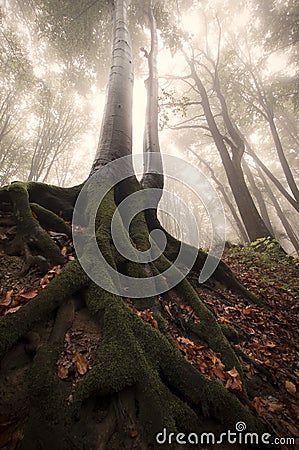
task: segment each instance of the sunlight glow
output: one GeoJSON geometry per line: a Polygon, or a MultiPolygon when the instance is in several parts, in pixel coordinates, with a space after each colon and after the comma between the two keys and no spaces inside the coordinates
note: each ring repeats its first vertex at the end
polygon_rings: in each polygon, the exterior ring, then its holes
{"type": "Polygon", "coordinates": [[[269,72],[273,73],[281,71],[287,68],[288,64],[288,55],[285,54],[281,52],[277,53],[276,53],[269,56],[267,62],[267,68],[269,72]]]}
{"type": "Polygon", "coordinates": [[[197,36],[199,32],[200,28],[200,20],[198,14],[191,13],[193,14],[183,14],[181,20],[181,24],[182,29],[190,33],[195,36],[197,36]]]}

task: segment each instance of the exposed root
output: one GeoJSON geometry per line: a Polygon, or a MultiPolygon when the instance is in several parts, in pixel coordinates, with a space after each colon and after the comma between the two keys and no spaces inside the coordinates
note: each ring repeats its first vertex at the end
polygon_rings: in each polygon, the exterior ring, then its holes
{"type": "Polygon", "coordinates": [[[11,254],[25,254],[25,246],[29,247],[32,253],[45,257],[52,265],[64,263],[64,259],[60,252],[59,248],[55,244],[47,233],[39,224],[39,223],[32,215],[29,203],[29,198],[26,186],[21,183],[14,183],[8,187],[9,194],[13,207],[14,217],[15,217],[17,228],[17,233],[15,239],[9,244],[8,253],[11,254]]]}
{"type": "Polygon", "coordinates": [[[5,316],[0,318],[0,358],[2,358],[7,350],[13,346],[21,337],[26,335],[31,330],[35,324],[47,320],[56,309],[71,295],[77,292],[89,283],[89,279],[77,261],[69,263],[62,271],[58,278],[52,279],[52,282],[39,292],[37,296],[12,315],[5,316]]]}
{"type": "MultiPolygon", "coordinates": [[[[155,447],[156,435],[166,428],[168,432],[198,433],[207,432],[207,416],[217,430],[233,428],[240,419],[246,423],[248,431],[262,433],[266,428],[247,408],[246,384],[242,372],[242,365],[227,338],[230,334],[217,323],[215,316],[199,297],[187,279],[183,279],[173,291],[181,303],[190,305],[198,320],[191,318],[185,322],[183,332],[193,332],[212,349],[219,354],[226,370],[236,367],[243,381],[243,391],[239,398],[229,392],[219,380],[207,378],[188,362],[167,333],[163,311],[164,296],[145,299],[143,304],[136,300],[131,301],[136,307],[149,309],[155,318],[155,327],[145,322],[128,305],[124,299],[108,292],[91,282],[77,261],[72,261],[34,298],[12,315],[0,318],[0,357],[4,356],[9,349],[24,336],[26,353],[34,358],[30,369],[29,384],[29,413],[21,448],[33,450],[58,448],[62,450],[90,448],[117,450],[121,441],[123,449],[137,448],[141,450],[155,447]],[[70,298],[77,293],[82,294],[91,316],[96,320],[103,339],[98,345],[96,359],[93,365],[78,383],[72,384],[57,378],[57,361],[64,345],[64,337],[73,320],[75,304],[70,298]],[[45,323],[57,312],[50,338],[43,343],[34,329],[35,325],[45,323]]],[[[27,259],[38,256],[40,251],[45,258],[53,263],[52,243],[55,248],[55,256],[60,250],[39,224],[69,235],[69,228],[59,216],[67,217],[67,212],[60,213],[60,203],[54,201],[55,187],[44,190],[43,185],[14,183],[7,189],[17,223],[17,239],[21,242],[27,259]],[[37,191],[46,193],[51,205],[37,200],[37,191]],[[32,228],[37,239],[31,243],[32,228]],[[38,218],[32,217],[32,209],[38,218]],[[45,243],[45,248],[41,248],[41,242],[45,243]]],[[[102,253],[112,268],[122,267],[122,271],[130,276],[149,277],[162,273],[169,267],[178,250],[178,242],[172,239],[165,253],[152,263],[143,265],[130,262],[119,256],[112,244],[110,226],[112,216],[115,210],[114,193],[110,192],[103,201],[96,220],[96,237],[102,253]]],[[[149,234],[144,215],[140,213],[132,221],[130,232],[131,241],[138,249],[145,250],[149,248],[149,234]]],[[[228,268],[223,264],[216,275],[229,288],[237,290],[239,285],[228,268]]],[[[64,206],[71,204],[75,197],[75,193],[70,191],[63,200],[64,206]]],[[[99,268],[99,275],[112,283],[105,268],[99,268]]],[[[202,264],[207,255],[200,251],[196,265],[202,264]]],[[[88,247],[81,256],[88,259],[88,247]]],[[[174,443],[163,448],[176,449],[174,443]]],[[[244,290],[247,300],[251,296],[244,290]]]]}
{"type": "Polygon", "coordinates": [[[41,226],[45,229],[55,231],[59,233],[63,233],[70,237],[71,237],[71,227],[60,217],[58,215],[47,209],[42,207],[36,203],[30,203],[31,209],[36,216],[41,226]]]}

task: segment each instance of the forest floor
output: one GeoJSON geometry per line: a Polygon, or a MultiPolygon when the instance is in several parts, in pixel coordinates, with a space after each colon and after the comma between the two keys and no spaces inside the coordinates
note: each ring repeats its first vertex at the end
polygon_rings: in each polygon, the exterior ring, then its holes
{"type": "MultiPolygon", "coordinates": [[[[223,258],[246,287],[271,305],[272,309],[268,310],[248,304],[245,300],[229,292],[210,282],[202,286],[198,284],[196,273],[190,273],[189,278],[208,307],[213,310],[219,323],[235,329],[237,333],[231,335],[236,351],[243,351],[241,359],[245,368],[245,376],[248,383],[248,392],[252,410],[273,428],[277,435],[284,438],[293,437],[299,442],[299,411],[298,400],[299,396],[298,321],[297,321],[299,305],[298,260],[276,257],[269,252],[259,253],[250,246],[228,246],[225,252],[223,258]]],[[[184,323],[187,317],[194,313],[190,307],[180,303],[174,292],[170,292],[167,300],[163,299],[163,307],[165,315],[170,315],[175,325],[166,329],[187,359],[202,373],[209,377],[215,376],[221,380],[229,390],[239,395],[240,383],[238,372],[225,372],[222,363],[217,354],[207,348],[205,343],[185,330],[184,323]]],[[[84,307],[77,311],[72,325],[65,337],[65,347],[57,363],[57,376],[75,389],[93,365],[97,348],[101,339],[96,323],[84,307]]],[[[7,237],[7,229],[0,229],[0,311],[1,315],[12,314],[30,300],[60,272],[60,266],[55,267],[42,277],[32,269],[25,275],[21,275],[23,264],[22,258],[6,255],[3,250],[1,244],[7,237]]],[[[12,380],[5,378],[5,363],[7,367],[7,374],[11,374],[12,363],[11,358],[4,363],[4,374],[1,380],[0,404],[9,405],[16,401],[25,404],[26,388],[23,393],[26,374],[21,370],[17,370],[12,380]]],[[[14,450],[22,438],[22,424],[16,423],[7,410],[5,415],[0,415],[0,449],[14,450]]],[[[157,327],[151,311],[137,311],[127,298],[128,305],[144,320],[157,327]]],[[[62,251],[66,257],[68,249],[64,247],[62,251]]],[[[30,356],[30,346],[27,342],[27,352],[30,356]]],[[[284,445],[282,449],[296,448],[284,445]]],[[[66,401],[72,401],[72,393],[66,401]]],[[[73,259],[73,255],[69,253],[69,259],[73,259]]],[[[13,358],[18,358],[17,352],[13,358]]]]}

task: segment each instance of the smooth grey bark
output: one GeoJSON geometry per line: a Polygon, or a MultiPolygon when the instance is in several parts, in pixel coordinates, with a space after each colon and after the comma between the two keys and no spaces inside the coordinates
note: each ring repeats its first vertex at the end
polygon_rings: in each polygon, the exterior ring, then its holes
{"type": "Polygon", "coordinates": [[[90,175],[94,173],[102,166],[114,160],[132,153],[132,109],[133,87],[133,72],[131,42],[127,24],[127,11],[129,4],[129,0],[114,0],[113,5],[113,44],[112,59],[103,118],[99,142],[90,175]]]}
{"type": "MultiPolygon", "coordinates": [[[[149,77],[145,82],[147,93],[147,102],[145,124],[143,144],[144,160],[144,174],[141,181],[142,186],[146,188],[157,188],[162,190],[164,185],[162,160],[160,152],[160,148],[158,130],[158,90],[159,86],[158,79],[157,58],[158,50],[158,40],[156,22],[154,15],[154,7],[153,0],[148,0],[148,16],[151,39],[151,46],[149,54],[145,49],[142,49],[144,52],[148,62],[149,77]],[[151,153],[155,153],[154,159],[151,153]]],[[[161,199],[162,192],[157,197],[157,203],[161,199]]]]}

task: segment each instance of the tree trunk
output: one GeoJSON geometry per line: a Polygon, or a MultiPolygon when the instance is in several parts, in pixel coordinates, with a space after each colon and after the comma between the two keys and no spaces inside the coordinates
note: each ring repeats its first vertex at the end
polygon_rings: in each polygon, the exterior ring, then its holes
{"type": "Polygon", "coordinates": [[[214,171],[208,163],[197,155],[191,148],[187,149],[203,164],[207,167],[212,177],[223,197],[231,213],[239,231],[243,242],[249,242],[248,236],[244,227],[236,211],[234,206],[230,200],[223,185],[216,176],[214,171]]]}
{"type": "Polygon", "coordinates": [[[267,181],[260,168],[259,167],[257,168],[259,176],[261,179],[265,187],[265,189],[268,195],[274,206],[278,216],[283,226],[290,241],[298,254],[299,250],[299,242],[292,228],[280,206],[274,194],[267,181]]]}
{"type": "Polygon", "coordinates": [[[244,135],[242,135],[245,143],[246,143],[247,152],[254,160],[263,171],[273,183],[282,194],[295,209],[299,212],[299,205],[296,201],[286,190],[281,184],[279,181],[266,166],[257,155],[248,141],[244,135]]]}
{"type": "MultiPolygon", "coordinates": [[[[154,15],[154,9],[153,0],[148,0],[148,15],[151,37],[151,46],[149,54],[144,48],[143,50],[148,61],[149,76],[145,83],[147,94],[147,101],[144,136],[143,144],[144,160],[144,174],[141,181],[142,186],[146,188],[148,187],[152,188],[163,189],[163,174],[162,160],[160,154],[160,148],[158,130],[158,72],[157,65],[158,41],[156,23],[154,15]]],[[[162,192],[157,197],[157,206],[161,197],[162,192]]]]}
{"type": "Polygon", "coordinates": [[[202,101],[202,105],[210,131],[213,137],[216,146],[219,152],[226,174],[242,219],[249,237],[251,241],[264,237],[271,236],[270,232],[267,228],[259,214],[250,194],[246,184],[241,166],[241,161],[242,149],[235,147],[235,153],[232,158],[230,156],[224,141],[223,137],[218,128],[211,109],[207,93],[194,67],[194,63],[187,58],[191,71],[192,76],[200,93],[202,101]]]}
{"type": "Polygon", "coordinates": [[[276,126],[272,115],[270,115],[269,120],[270,129],[280,162],[288,184],[292,192],[297,203],[299,203],[299,191],[295,181],[288,162],[286,158],[276,126]]]}
{"type": "Polygon", "coordinates": [[[257,186],[256,184],[250,168],[246,160],[244,158],[242,163],[244,170],[244,171],[251,187],[253,195],[254,195],[257,201],[260,211],[261,216],[264,222],[272,235],[274,236],[274,231],[271,223],[266,205],[261,192],[257,186]]]}
{"type": "Polygon", "coordinates": [[[114,0],[113,29],[113,49],[111,67],[101,131],[97,150],[91,171],[91,175],[101,167],[109,162],[126,155],[130,155],[132,151],[132,109],[133,87],[133,78],[132,55],[130,36],[127,25],[127,18],[128,0],[114,0]]]}

